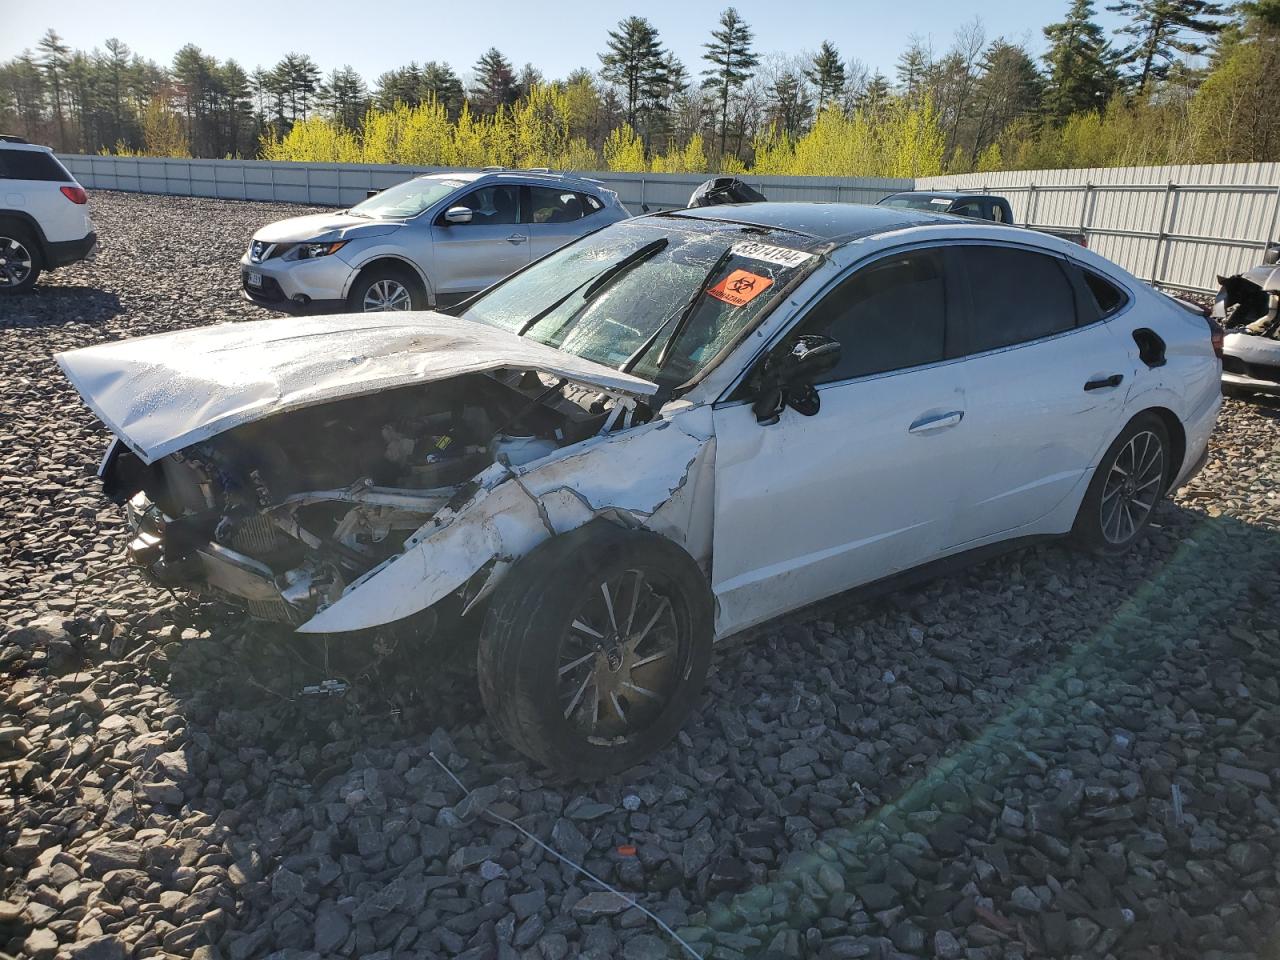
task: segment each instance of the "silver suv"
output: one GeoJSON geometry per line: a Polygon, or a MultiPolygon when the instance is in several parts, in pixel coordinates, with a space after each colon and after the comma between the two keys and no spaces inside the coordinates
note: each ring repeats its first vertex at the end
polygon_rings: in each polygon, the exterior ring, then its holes
{"type": "Polygon", "coordinates": [[[285,219],[258,230],[242,260],[241,282],[245,297],[260,305],[293,313],[427,309],[460,301],[570,241],[629,216],[616,194],[595,181],[564,175],[526,171],[434,174],[418,177],[375,194],[349,210],[285,219]]]}
{"type": "Polygon", "coordinates": [[[0,135],[0,293],[25,293],[33,287],[42,273],[94,256],[97,249],[97,234],[88,213],[87,193],[47,147],[33,144],[17,136],[0,135]]]}

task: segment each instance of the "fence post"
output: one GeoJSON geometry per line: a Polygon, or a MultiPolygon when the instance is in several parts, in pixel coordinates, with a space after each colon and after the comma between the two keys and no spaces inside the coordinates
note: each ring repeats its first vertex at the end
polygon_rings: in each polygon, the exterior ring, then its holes
{"type": "Polygon", "coordinates": [[[1262,242],[1262,250],[1264,253],[1275,235],[1277,224],[1280,223],[1280,184],[1277,187],[1269,226],[1262,242]]]}
{"type": "Polygon", "coordinates": [[[645,208],[646,186],[645,178],[641,175],[640,179],[640,193],[639,206],[642,213],[643,213],[645,208]]]}
{"type": "Polygon", "coordinates": [[[1167,216],[1172,195],[1175,188],[1173,181],[1169,181],[1166,185],[1161,211],[1157,235],[1155,239],[1149,282],[1154,288],[1159,286],[1158,272],[1161,248],[1165,241],[1167,216]]]}
{"type": "Polygon", "coordinates": [[[275,167],[273,165],[268,167],[269,173],[269,181],[271,201],[274,202],[277,200],[275,188],[274,171],[275,167]]]}
{"type": "Polygon", "coordinates": [[[313,204],[313,200],[311,194],[311,176],[310,178],[311,169],[309,165],[304,168],[304,187],[307,200],[305,201],[309,204],[313,204]]]}
{"type": "Polygon", "coordinates": [[[1029,199],[1027,207],[1024,217],[1024,227],[1030,227],[1034,221],[1035,213],[1038,199],[1037,186],[1032,180],[1028,185],[1029,199]]]}
{"type": "Polygon", "coordinates": [[[1096,196],[1093,192],[1093,184],[1086,180],[1085,187],[1084,197],[1081,214],[1079,230],[1087,245],[1088,243],[1088,227],[1092,213],[1090,205],[1092,201],[1096,196]]]}

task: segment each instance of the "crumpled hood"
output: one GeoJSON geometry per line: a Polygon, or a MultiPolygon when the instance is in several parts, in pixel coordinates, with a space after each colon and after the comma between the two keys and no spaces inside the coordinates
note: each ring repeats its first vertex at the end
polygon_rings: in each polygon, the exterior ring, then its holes
{"type": "Polygon", "coordinates": [[[1244,272],[1241,276],[1257,285],[1261,289],[1268,292],[1280,292],[1280,265],[1258,265],[1244,272]]]}
{"type": "Polygon", "coordinates": [[[271,244],[278,243],[294,243],[322,239],[336,240],[378,236],[390,233],[400,228],[400,223],[354,216],[344,212],[316,214],[284,219],[265,226],[254,234],[253,240],[271,244]]]}
{"type": "Polygon", "coordinates": [[[649,396],[658,388],[652,383],[500,329],[432,312],[404,312],[292,317],[216,325],[101,344],[54,355],[56,360],[93,412],[147,464],[234,427],[299,408],[385,390],[503,368],[538,371],[622,395],[649,396]]]}

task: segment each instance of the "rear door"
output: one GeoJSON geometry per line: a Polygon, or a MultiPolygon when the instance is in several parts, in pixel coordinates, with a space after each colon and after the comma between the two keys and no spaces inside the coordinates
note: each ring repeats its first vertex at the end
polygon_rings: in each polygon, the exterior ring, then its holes
{"type": "Polygon", "coordinates": [[[540,186],[526,186],[525,224],[529,237],[531,259],[536,260],[595,228],[600,219],[597,215],[604,205],[596,198],[577,191],[540,186]]]}
{"type": "Polygon", "coordinates": [[[817,388],[822,406],[813,417],[786,408],[775,425],[759,425],[747,400],[718,405],[715,412],[716,460],[712,582],[720,608],[721,629],[738,629],[926,561],[947,543],[958,492],[952,478],[956,464],[971,455],[961,365],[946,361],[950,297],[938,249],[918,248],[888,255],[861,267],[824,297],[800,320],[783,343],[800,334],[823,334],[842,343],[842,361],[817,388]]]}
{"type": "Polygon", "coordinates": [[[1080,300],[1087,294],[1076,268],[1058,255],[1022,246],[964,243],[950,250],[951,264],[967,286],[961,341],[971,456],[963,475],[965,488],[951,543],[957,545],[1016,530],[1045,517],[1087,478],[1098,457],[1124,425],[1124,401],[1136,370],[1127,348],[1112,326],[1080,300]]]}
{"type": "Polygon", "coordinates": [[[446,223],[442,213],[431,227],[434,265],[434,275],[431,279],[437,293],[447,297],[480,291],[529,263],[530,255],[528,229],[521,221],[521,187],[517,184],[500,183],[477,188],[454,201],[449,206],[466,206],[474,212],[471,223],[446,223]]]}
{"type": "Polygon", "coordinates": [[[0,207],[26,212],[38,223],[47,241],[58,242],[80,240],[90,231],[86,206],[75,204],[59,191],[61,186],[75,184],[75,180],[60,162],[47,150],[16,145],[0,148],[0,207]]]}

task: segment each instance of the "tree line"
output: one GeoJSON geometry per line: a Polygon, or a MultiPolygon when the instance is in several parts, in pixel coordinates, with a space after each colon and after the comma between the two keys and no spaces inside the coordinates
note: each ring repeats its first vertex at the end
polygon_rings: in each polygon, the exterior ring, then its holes
{"type": "Polygon", "coordinates": [[[1107,8],[1125,17],[1113,40],[1096,21],[1092,0],[1070,0],[1061,20],[1043,27],[1047,50],[1038,58],[1012,39],[988,37],[979,20],[964,26],[942,52],[913,36],[889,76],[842,56],[834,39],[804,54],[762,53],[750,26],[732,6],[721,13],[696,64],[682,64],[647,18],[629,15],[608,31],[595,65],[549,80],[532,62],[518,68],[498,49],[487,50],[464,76],[444,61],[413,62],[381,74],[370,87],[350,65],[324,72],[307,54],[289,53],[272,67],[248,69],[188,44],[166,66],[144,58],[114,37],[92,51],[71,50],[51,28],[32,49],[0,65],[0,132],[16,133],[66,152],[479,165],[492,163],[623,170],[722,171],[826,175],[914,175],[1016,168],[1280,160],[1280,101],[1272,89],[1280,75],[1280,0],[1248,0],[1229,9],[1211,0],[1119,0],[1107,8]]]}

